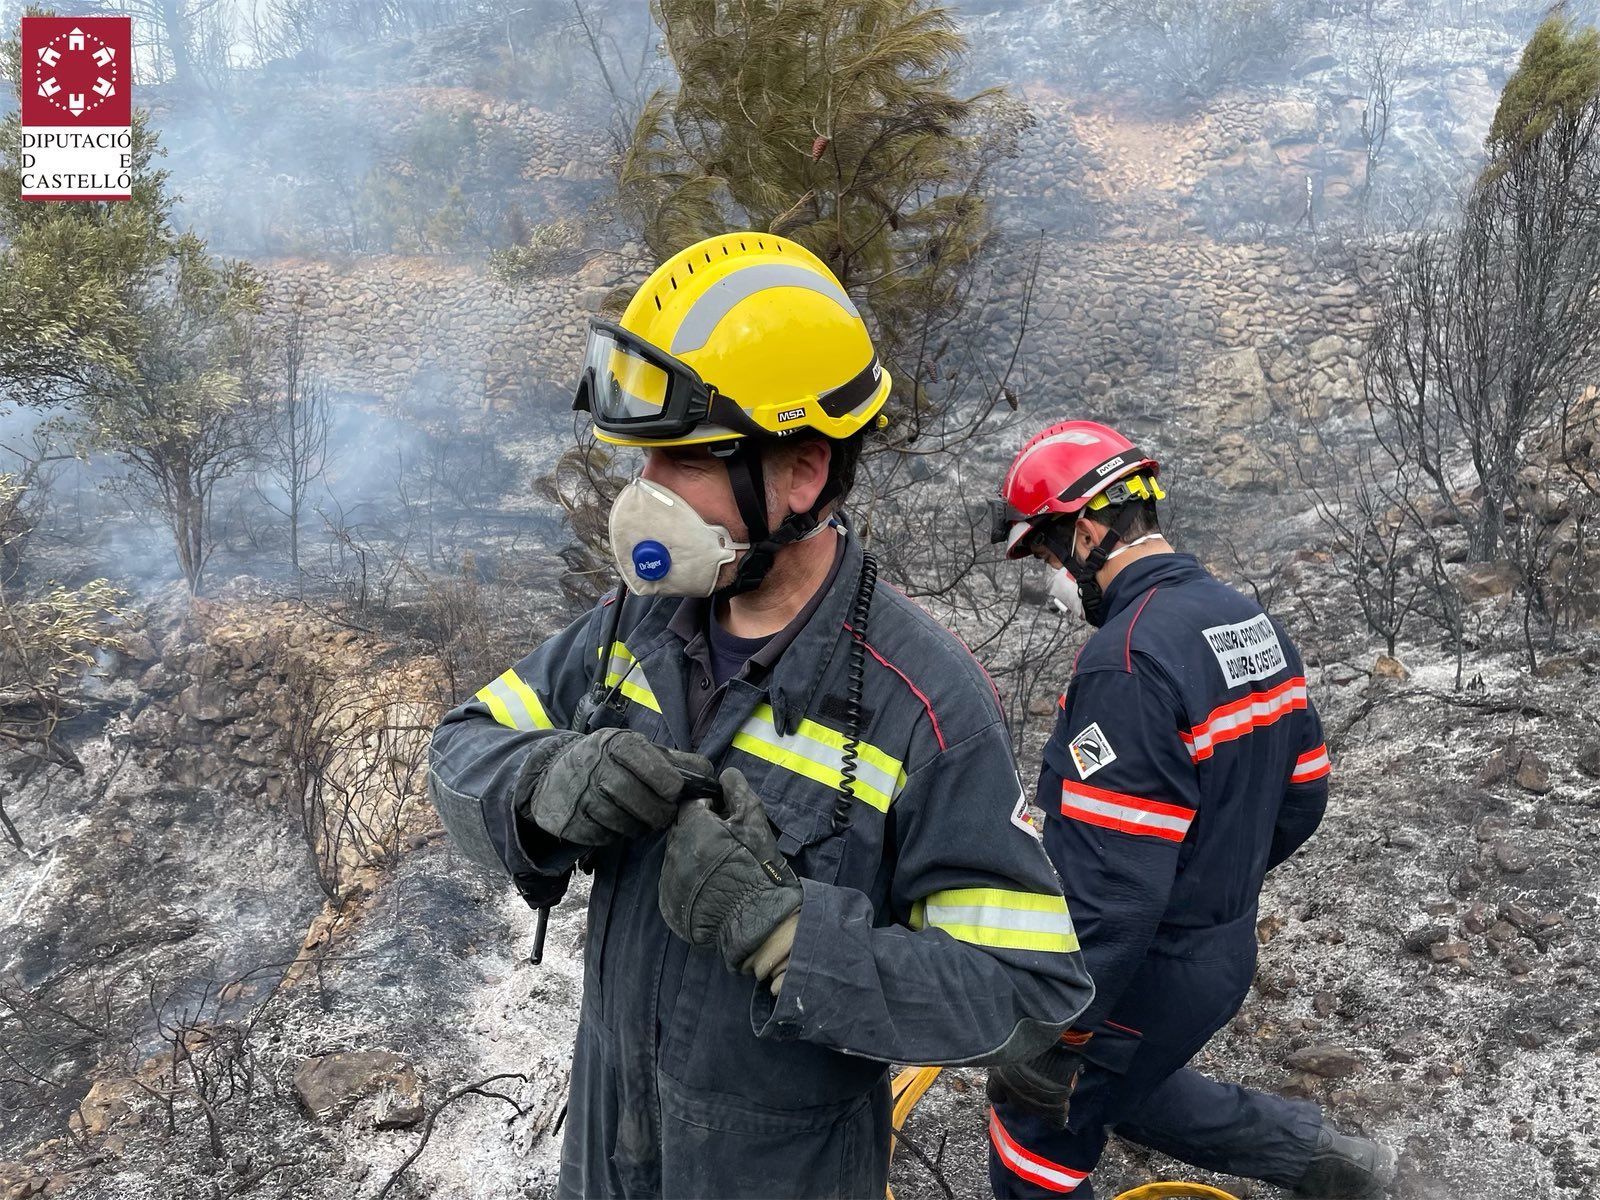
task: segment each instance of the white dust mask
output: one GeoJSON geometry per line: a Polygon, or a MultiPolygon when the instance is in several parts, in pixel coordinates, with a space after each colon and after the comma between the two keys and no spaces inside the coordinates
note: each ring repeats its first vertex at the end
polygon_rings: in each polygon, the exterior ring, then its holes
{"type": "MultiPolygon", "coordinates": [[[[1062,567],[1052,572],[1047,589],[1047,598],[1061,613],[1079,620],[1090,620],[1079,582],[1068,568],[1062,567]]],[[[1107,563],[1131,548],[1160,537],[1161,533],[1153,532],[1119,546],[1106,556],[1107,563]]],[[[1097,626],[1103,623],[1103,616],[1092,623],[1097,626]]],[[[1099,589],[1096,585],[1096,602],[1099,603],[1099,589]]]]}
{"type": "Polygon", "coordinates": [[[609,537],[614,558],[627,588],[635,593],[709,597],[715,591],[722,566],[734,561],[738,551],[749,549],[749,544],[733,540],[727,528],[704,521],[687,502],[668,489],[641,479],[634,479],[617,495],[609,517],[609,537]]]}
{"type": "Polygon", "coordinates": [[[1047,596],[1052,605],[1061,613],[1083,621],[1085,614],[1081,594],[1076,580],[1065,567],[1051,572],[1047,589],[1047,596]]]}

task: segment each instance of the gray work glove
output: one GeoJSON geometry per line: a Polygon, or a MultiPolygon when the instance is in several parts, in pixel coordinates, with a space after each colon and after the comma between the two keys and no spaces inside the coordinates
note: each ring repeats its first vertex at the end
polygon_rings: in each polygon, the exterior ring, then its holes
{"type": "Polygon", "coordinates": [[[728,769],[720,775],[727,815],[719,817],[702,798],[683,805],[668,839],[660,880],[659,905],[667,925],[680,937],[697,946],[716,945],[729,970],[739,972],[774,931],[802,902],[802,889],[797,876],[778,850],[759,797],[737,769],[728,769]]]}
{"type": "Polygon", "coordinates": [[[683,787],[682,769],[709,775],[713,768],[704,756],[657,746],[637,731],[609,727],[571,740],[550,762],[529,795],[523,814],[545,832],[563,841],[590,847],[636,838],[670,825],[677,811],[677,798],[683,787]]]}
{"type": "Polygon", "coordinates": [[[1004,1103],[1047,1121],[1059,1129],[1067,1129],[1070,1107],[1070,1098],[1079,1078],[1082,1061],[1079,1051],[1059,1042],[1035,1058],[1026,1062],[993,1067],[989,1071],[986,1093],[991,1103],[1004,1103]]]}

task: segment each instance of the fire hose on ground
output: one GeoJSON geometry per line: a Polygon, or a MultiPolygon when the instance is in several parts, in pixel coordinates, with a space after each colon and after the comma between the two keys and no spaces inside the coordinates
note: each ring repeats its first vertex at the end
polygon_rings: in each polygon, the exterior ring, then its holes
{"type": "MultiPolygon", "coordinates": [[[[897,1135],[914,1108],[935,1081],[942,1067],[905,1067],[896,1074],[892,1082],[892,1128],[897,1135]]],[[[1197,1183],[1171,1181],[1145,1184],[1118,1194],[1113,1200],[1238,1200],[1232,1194],[1211,1186],[1197,1183]]],[[[891,1141],[891,1157],[897,1143],[891,1141]]],[[[888,1200],[893,1200],[892,1188],[888,1193],[888,1200]]]]}

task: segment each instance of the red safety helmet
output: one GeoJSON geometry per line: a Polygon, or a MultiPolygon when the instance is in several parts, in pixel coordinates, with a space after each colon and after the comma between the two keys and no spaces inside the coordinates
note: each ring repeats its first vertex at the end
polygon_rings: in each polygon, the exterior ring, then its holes
{"type": "Polygon", "coordinates": [[[1160,466],[1122,435],[1104,425],[1088,421],[1066,421],[1048,427],[1029,440],[1014,460],[995,499],[991,500],[991,542],[1005,542],[1007,558],[1028,558],[1027,540],[1042,524],[1059,516],[1072,516],[1088,508],[1098,508],[1132,499],[1160,499],[1165,497],[1154,481],[1160,466]],[[1148,486],[1138,481],[1113,487],[1131,476],[1150,476],[1148,486]]]}

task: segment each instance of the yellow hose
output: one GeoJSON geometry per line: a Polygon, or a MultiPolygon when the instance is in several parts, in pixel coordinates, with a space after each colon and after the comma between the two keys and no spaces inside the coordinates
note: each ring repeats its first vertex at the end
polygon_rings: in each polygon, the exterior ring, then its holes
{"type": "MultiPolygon", "coordinates": [[[[892,1130],[898,1134],[914,1108],[942,1071],[939,1067],[904,1067],[894,1078],[891,1085],[892,1106],[892,1130]]],[[[1119,1194],[1114,1200],[1237,1200],[1232,1194],[1204,1184],[1180,1182],[1160,1182],[1140,1186],[1119,1194]]],[[[887,1193],[887,1200],[894,1200],[891,1188],[887,1193]]],[[[895,1145],[893,1137],[891,1143],[891,1158],[895,1145]]]]}
{"type": "MultiPolygon", "coordinates": [[[[891,1085],[891,1093],[893,1101],[892,1116],[892,1131],[898,1133],[916,1104],[926,1092],[940,1073],[941,1067],[905,1067],[894,1078],[891,1085]]],[[[895,1139],[891,1137],[891,1159],[895,1148],[895,1139]]],[[[890,1188],[887,1192],[887,1200],[895,1200],[890,1188]]]]}

